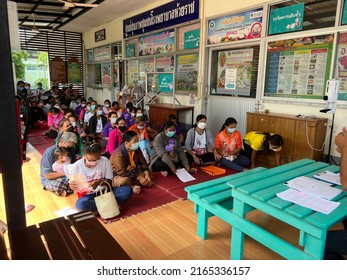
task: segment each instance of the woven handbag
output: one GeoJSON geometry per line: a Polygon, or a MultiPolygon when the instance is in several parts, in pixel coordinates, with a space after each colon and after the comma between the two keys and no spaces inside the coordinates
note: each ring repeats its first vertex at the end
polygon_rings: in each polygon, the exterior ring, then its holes
{"type": "Polygon", "coordinates": [[[112,187],[109,182],[105,181],[104,181],[99,185],[103,185],[101,186],[105,187],[99,190],[96,190],[96,195],[94,199],[96,206],[101,218],[106,219],[114,218],[120,214],[120,210],[116,199],[112,190],[112,187]]]}

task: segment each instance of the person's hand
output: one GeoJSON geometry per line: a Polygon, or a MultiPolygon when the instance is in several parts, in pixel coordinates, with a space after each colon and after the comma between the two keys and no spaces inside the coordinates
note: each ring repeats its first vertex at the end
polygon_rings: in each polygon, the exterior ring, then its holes
{"type": "Polygon", "coordinates": [[[200,158],[195,155],[193,155],[193,157],[195,165],[200,165],[201,163],[200,158]]]}
{"type": "Polygon", "coordinates": [[[338,152],[342,153],[341,152],[347,149],[347,132],[346,127],[343,127],[341,132],[335,137],[335,143],[337,147],[338,152]]]}
{"type": "Polygon", "coordinates": [[[172,173],[176,174],[176,167],[172,167],[171,170],[172,173]]]}
{"type": "Polygon", "coordinates": [[[215,150],[213,152],[215,160],[217,161],[221,161],[220,160],[222,157],[222,155],[217,152],[219,151],[215,150]]]}
{"type": "Polygon", "coordinates": [[[77,181],[70,181],[69,183],[69,187],[74,190],[77,191],[78,187],[78,185],[77,181]]]}
{"type": "Polygon", "coordinates": [[[80,137],[86,137],[88,135],[84,132],[81,132],[80,135],[80,137]]]}

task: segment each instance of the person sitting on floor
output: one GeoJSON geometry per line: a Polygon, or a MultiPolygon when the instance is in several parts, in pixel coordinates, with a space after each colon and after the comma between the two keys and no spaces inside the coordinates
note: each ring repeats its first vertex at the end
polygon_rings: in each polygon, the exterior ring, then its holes
{"type": "Polygon", "coordinates": [[[28,124],[32,127],[38,127],[39,125],[39,121],[41,121],[42,122],[47,120],[47,117],[42,108],[38,106],[38,103],[36,99],[33,99],[30,103],[29,116],[30,124],[28,124]]]}
{"type": "MultiPolygon", "coordinates": [[[[176,127],[176,134],[179,138],[181,144],[184,145],[184,140],[185,142],[184,136],[182,132],[178,123],[177,124],[177,119],[176,115],[172,114],[171,114],[167,117],[167,121],[171,121],[175,123],[176,127]]],[[[162,131],[165,123],[160,127],[160,131],[162,131]]]]}
{"type": "MultiPolygon", "coordinates": [[[[71,179],[70,184],[71,188],[77,191],[78,197],[75,205],[78,210],[83,211],[97,211],[96,205],[94,199],[96,195],[94,191],[99,185],[103,185],[103,181],[106,181],[112,185],[113,175],[112,168],[109,160],[101,155],[102,149],[101,144],[94,142],[85,144],[83,150],[83,158],[77,161],[73,164],[64,166],[64,172],[67,177],[71,178],[75,175],[80,174],[84,175],[88,185],[88,189],[84,185],[82,190],[81,187],[77,181],[71,179]]],[[[132,190],[130,186],[123,186],[121,187],[116,187],[112,188],[113,193],[119,205],[129,199],[132,193],[132,190]]]]}
{"type": "Polygon", "coordinates": [[[142,116],[138,116],[135,121],[136,123],[128,129],[131,130],[136,131],[139,137],[139,142],[140,148],[147,163],[149,164],[150,154],[151,156],[151,151],[150,142],[147,129],[146,127],[144,118],[142,116]]]}
{"type": "Polygon", "coordinates": [[[88,127],[88,136],[90,136],[95,140],[99,142],[101,142],[103,129],[107,122],[107,116],[106,118],[103,114],[103,110],[101,105],[98,105],[94,114],[91,118],[90,116],[88,127]]]}
{"type": "Polygon", "coordinates": [[[110,160],[115,177],[113,182],[115,186],[131,185],[134,193],[138,194],[141,190],[141,186],[150,187],[152,186],[153,182],[152,176],[146,161],[139,147],[139,136],[134,130],[130,130],[125,132],[122,138],[123,142],[111,155],[110,160]]]}
{"type": "Polygon", "coordinates": [[[243,141],[244,145],[244,149],[247,156],[251,161],[251,168],[254,168],[256,165],[256,159],[258,151],[263,151],[268,154],[270,154],[272,149],[275,154],[276,165],[279,166],[281,163],[281,152],[283,144],[283,139],[280,135],[266,132],[262,132],[250,131],[244,137],[243,141]]]}
{"type": "Polygon", "coordinates": [[[122,144],[122,137],[123,135],[127,130],[126,122],[125,122],[124,118],[120,117],[116,119],[116,128],[115,128],[110,132],[108,141],[105,149],[105,153],[102,155],[108,158],[110,158],[111,155],[118,146],[122,144]]]}
{"type": "Polygon", "coordinates": [[[133,125],[135,124],[135,112],[133,112],[134,108],[132,102],[128,102],[126,105],[126,110],[124,110],[121,116],[122,117],[125,119],[128,129],[129,128],[133,125]]]}
{"type": "Polygon", "coordinates": [[[40,165],[40,173],[41,183],[44,190],[48,190],[54,193],[59,196],[65,196],[73,193],[73,190],[69,187],[69,183],[68,179],[63,172],[54,172],[52,168],[55,161],[54,151],[59,147],[64,147],[68,149],[70,161],[73,163],[76,161],[76,157],[74,149],[72,148],[77,142],[77,138],[75,134],[71,132],[65,132],[61,137],[58,143],[46,149],[41,158],[40,165]]]}
{"type": "Polygon", "coordinates": [[[159,132],[154,129],[153,129],[148,121],[145,120],[148,119],[144,116],[144,112],[142,108],[137,108],[136,111],[136,118],[141,117],[143,117],[145,121],[145,126],[147,130],[148,136],[150,141],[153,141],[155,137],[158,133],[159,132]]]}
{"type": "Polygon", "coordinates": [[[122,114],[124,110],[122,107],[121,108],[118,101],[114,101],[113,103],[112,101],[112,106],[115,112],[117,113],[118,117],[122,117],[122,114]]]}
{"type": "Polygon", "coordinates": [[[210,130],[206,129],[206,121],[207,119],[205,115],[201,114],[196,117],[196,122],[193,127],[188,131],[185,143],[186,154],[190,164],[194,163],[196,166],[205,165],[209,165],[214,164],[217,159],[218,154],[215,150],[215,145],[213,141],[212,134],[210,130]]]}
{"type": "Polygon", "coordinates": [[[50,138],[55,139],[58,135],[58,124],[60,121],[60,120],[64,118],[64,114],[58,108],[54,107],[53,107],[49,110],[50,112],[50,114],[48,116],[47,122],[49,129],[48,131],[44,133],[44,135],[50,138]]]}
{"type": "Polygon", "coordinates": [[[55,172],[63,172],[64,170],[64,165],[72,163],[71,162],[69,156],[69,151],[67,148],[63,147],[57,147],[54,151],[54,155],[56,160],[52,166],[52,170],[55,172]]]}
{"type": "Polygon", "coordinates": [[[250,165],[250,160],[246,156],[239,154],[242,149],[242,140],[240,132],[236,130],[237,121],[234,118],[230,117],[225,120],[225,121],[219,133],[217,134],[215,142],[217,157],[220,161],[221,164],[233,170],[240,172],[246,170],[246,166],[250,165]]]}
{"type": "Polygon", "coordinates": [[[108,121],[104,127],[103,128],[102,137],[102,141],[101,143],[102,147],[106,147],[109,137],[110,132],[117,126],[116,124],[118,116],[116,112],[110,111],[107,116],[108,120],[108,121]]]}
{"type": "Polygon", "coordinates": [[[153,142],[153,148],[152,155],[150,161],[150,167],[152,171],[161,171],[162,175],[166,176],[170,173],[176,174],[177,168],[184,168],[191,173],[195,173],[198,171],[194,168],[190,168],[188,159],[178,138],[175,134],[176,130],[176,126],[174,122],[169,121],[164,124],[163,131],[158,134],[155,138],[153,142]]]}

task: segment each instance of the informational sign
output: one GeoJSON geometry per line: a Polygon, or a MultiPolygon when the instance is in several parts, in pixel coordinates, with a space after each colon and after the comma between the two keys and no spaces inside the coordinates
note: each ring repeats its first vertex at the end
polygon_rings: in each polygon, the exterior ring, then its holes
{"type": "Polygon", "coordinates": [[[325,92],[325,86],[329,76],[334,37],[332,34],[318,36],[306,37],[284,40],[274,41],[268,43],[268,50],[266,70],[265,96],[312,98],[321,99],[325,92]]]}
{"type": "Polygon", "coordinates": [[[262,32],[262,23],[263,11],[261,8],[242,13],[226,16],[208,21],[208,27],[207,44],[215,44],[224,43],[232,41],[248,39],[257,38],[261,36],[262,32]]]}
{"type": "Polygon", "coordinates": [[[175,25],[194,20],[199,19],[199,0],[182,0],[178,1],[172,1],[168,3],[150,10],[144,12],[140,14],[127,19],[123,20],[123,37],[126,38],[132,36],[146,33],[160,29],[167,28],[175,25]]]}
{"type": "Polygon", "coordinates": [[[139,56],[155,55],[163,53],[169,53],[174,51],[174,30],[172,29],[173,30],[169,30],[145,36],[139,38],[139,56]]]}
{"type": "Polygon", "coordinates": [[[168,74],[164,73],[162,74],[158,74],[158,87],[160,91],[168,93],[173,93],[174,84],[173,83],[173,74],[168,74]]]}
{"type": "Polygon", "coordinates": [[[67,69],[68,79],[68,83],[72,83],[76,84],[81,83],[81,64],[78,62],[74,61],[70,61],[68,62],[67,63],[67,69]]]}
{"type": "Polygon", "coordinates": [[[93,49],[89,49],[88,51],[87,49],[87,63],[92,63],[93,61],[93,49]]]}
{"type": "Polygon", "coordinates": [[[66,83],[67,81],[67,74],[66,63],[63,59],[59,57],[56,57],[52,60],[51,65],[51,79],[53,83],[66,83]]]}
{"type": "Polygon", "coordinates": [[[101,81],[102,85],[112,86],[111,69],[111,63],[109,62],[103,62],[102,65],[102,74],[101,81]]]}
{"type": "Polygon", "coordinates": [[[198,48],[200,44],[200,29],[196,29],[198,30],[193,30],[185,32],[184,35],[184,49],[191,49],[198,48]]]}
{"type": "Polygon", "coordinates": [[[340,81],[340,90],[338,94],[338,99],[341,100],[347,100],[347,33],[339,33],[338,45],[337,54],[337,60],[335,64],[335,72],[337,76],[337,77],[340,81]]]}
{"type": "Polygon", "coordinates": [[[177,56],[176,86],[177,90],[184,91],[197,91],[198,67],[199,55],[197,54],[189,54],[187,55],[183,55],[177,56]]]}
{"type": "Polygon", "coordinates": [[[127,58],[132,57],[136,56],[135,55],[135,44],[131,43],[127,44],[126,45],[126,56],[127,58]]]}
{"type": "Polygon", "coordinates": [[[173,72],[174,70],[174,56],[167,56],[163,57],[157,57],[156,60],[156,71],[159,72],[173,72]]]}
{"type": "Polygon", "coordinates": [[[104,61],[111,60],[111,45],[106,45],[101,47],[95,48],[94,49],[94,62],[99,62],[104,61]]]}
{"type": "Polygon", "coordinates": [[[275,9],[271,10],[269,18],[269,33],[270,35],[289,32],[295,31],[302,30],[303,26],[304,8],[304,2],[299,4],[293,5],[275,9]]]}
{"type": "Polygon", "coordinates": [[[136,86],[138,81],[139,81],[138,66],[138,60],[128,60],[127,63],[127,84],[129,87],[133,87],[136,86]]]}
{"type": "Polygon", "coordinates": [[[253,49],[241,49],[237,50],[220,51],[218,54],[217,86],[217,89],[215,93],[222,94],[229,94],[246,96],[250,96],[252,73],[253,49]]]}

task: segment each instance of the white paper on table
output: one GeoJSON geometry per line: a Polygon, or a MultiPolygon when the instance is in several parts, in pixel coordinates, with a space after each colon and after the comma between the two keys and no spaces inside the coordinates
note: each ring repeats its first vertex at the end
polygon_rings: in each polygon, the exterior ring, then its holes
{"type": "Polygon", "coordinates": [[[197,179],[195,178],[187,171],[183,168],[179,169],[177,169],[176,172],[177,177],[183,182],[187,182],[192,181],[197,179]]]}
{"type": "Polygon", "coordinates": [[[330,171],[323,171],[325,172],[320,172],[312,176],[318,179],[332,183],[337,185],[341,185],[340,173],[334,173],[330,171]]]}
{"type": "Polygon", "coordinates": [[[331,184],[318,180],[311,178],[306,177],[304,176],[300,176],[285,183],[286,186],[290,187],[303,192],[330,200],[332,199],[342,192],[342,190],[331,186],[331,184]]]}
{"type": "Polygon", "coordinates": [[[65,217],[72,214],[78,213],[78,211],[70,207],[66,207],[64,208],[63,208],[55,212],[54,212],[57,216],[61,217],[65,217]]]}
{"type": "Polygon", "coordinates": [[[278,197],[282,199],[299,205],[313,210],[324,214],[328,214],[330,213],[340,205],[340,203],[338,202],[330,201],[319,197],[314,195],[308,194],[291,188],[287,190],[276,194],[278,197]]]}

